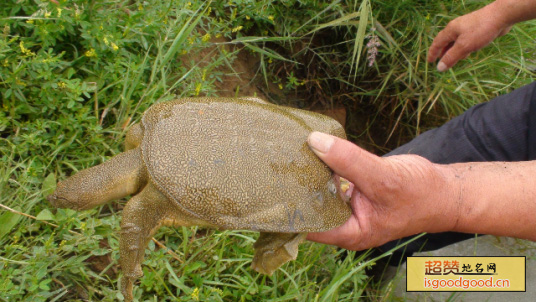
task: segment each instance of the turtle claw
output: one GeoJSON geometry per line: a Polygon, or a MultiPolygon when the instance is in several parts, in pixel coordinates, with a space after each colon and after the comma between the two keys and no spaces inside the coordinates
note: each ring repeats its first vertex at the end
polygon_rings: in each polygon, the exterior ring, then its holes
{"type": "Polygon", "coordinates": [[[132,302],[133,300],[133,284],[135,279],[124,276],[123,276],[121,280],[121,292],[124,298],[124,302],[132,302]]]}
{"type": "Polygon", "coordinates": [[[298,245],[305,240],[306,233],[261,233],[261,235],[254,245],[255,250],[255,254],[251,264],[251,268],[260,273],[271,276],[278,268],[287,262],[296,259],[298,252],[298,245]]]}

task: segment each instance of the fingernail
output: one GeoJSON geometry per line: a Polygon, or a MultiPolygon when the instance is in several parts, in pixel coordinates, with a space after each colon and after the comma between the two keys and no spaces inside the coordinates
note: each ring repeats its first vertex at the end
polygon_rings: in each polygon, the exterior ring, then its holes
{"type": "Polygon", "coordinates": [[[318,132],[314,132],[309,135],[308,139],[308,143],[315,153],[319,153],[323,154],[328,153],[330,149],[334,142],[334,138],[330,135],[324,133],[318,132]]]}
{"type": "Polygon", "coordinates": [[[442,62],[439,62],[437,66],[437,70],[440,72],[443,72],[447,70],[448,69],[446,64],[442,62]]]}

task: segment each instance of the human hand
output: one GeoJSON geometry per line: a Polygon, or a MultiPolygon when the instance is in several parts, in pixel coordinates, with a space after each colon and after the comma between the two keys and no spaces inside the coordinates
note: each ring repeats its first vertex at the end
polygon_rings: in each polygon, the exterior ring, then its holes
{"type": "Polygon", "coordinates": [[[352,215],[345,224],[329,231],[317,233],[309,233],[307,239],[318,242],[335,245],[350,250],[361,250],[378,246],[386,242],[422,232],[438,232],[450,230],[456,225],[459,205],[451,201],[456,200],[459,190],[453,173],[445,166],[433,164],[424,158],[416,155],[400,155],[382,158],[372,154],[345,140],[324,133],[314,132],[308,137],[308,143],[319,157],[338,174],[354,184],[351,200],[352,215]]]}
{"type": "Polygon", "coordinates": [[[445,28],[439,32],[429,49],[428,56],[428,62],[433,62],[440,57],[440,61],[437,66],[438,71],[442,72],[448,70],[460,60],[466,58],[469,54],[486,46],[498,37],[506,34],[511,29],[512,25],[497,6],[493,3],[471,13],[459,17],[449,22],[445,28]]]}

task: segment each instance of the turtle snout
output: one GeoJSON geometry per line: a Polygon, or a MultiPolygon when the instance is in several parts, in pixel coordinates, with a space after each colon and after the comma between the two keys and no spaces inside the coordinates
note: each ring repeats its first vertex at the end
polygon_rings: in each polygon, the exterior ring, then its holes
{"type": "Polygon", "coordinates": [[[46,197],[50,204],[56,208],[65,208],[69,207],[70,203],[68,199],[58,196],[57,192],[54,192],[54,193],[46,197]]]}
{"type": "Polygon", "coordinates": [[[56,204],[57,198],[55,194],[50,194],[52,195],[48,195],[46,198],[52,206],[57,207],[56,204]]]}
{"type": "Polygon", "coordinates": [[[77,193],[70,190],[69,186],[65,186],[63,182],[58,183],[55,191],[50,195],[46,197],[49,202],[53,206],[57,208],[73,208],[74,201],[79,197],[77,193]]]}

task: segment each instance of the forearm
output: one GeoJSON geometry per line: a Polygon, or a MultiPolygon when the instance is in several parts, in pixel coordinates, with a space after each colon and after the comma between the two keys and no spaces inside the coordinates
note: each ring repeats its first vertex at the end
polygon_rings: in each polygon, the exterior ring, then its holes
{"type": "Polygon", "coordinates": [[[499,22],[502,22],[507,25],[512,25],[519,22],[530,20],[536,18],[536,0],[497,0],[487,6],[487,8],[493,11],[493,15],[497,16],[499,22]]]}
{"type": "Polygon", "coordinates": [[[443,167],[450,170],[452,190],[454,190],[452,203],[457,204],[458,213],[451,213],[458,216],[453,231],[497,235],[528,239],[536,241],[536,160],[526,162],[500,162],[452,164],[443,167]]]}

